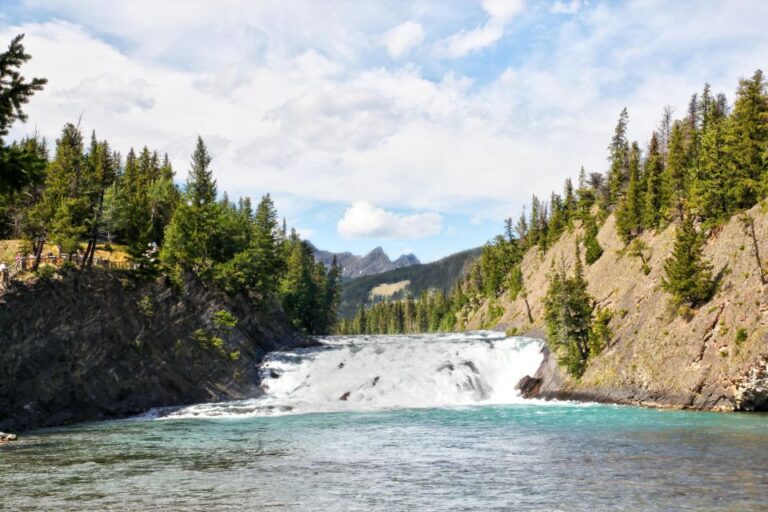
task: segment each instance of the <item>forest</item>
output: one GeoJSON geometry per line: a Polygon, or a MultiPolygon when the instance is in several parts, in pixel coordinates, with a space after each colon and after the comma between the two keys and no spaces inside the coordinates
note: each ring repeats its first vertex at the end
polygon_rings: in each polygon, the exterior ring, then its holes
{"type": "Polygon", "coordinates": [[[84,270],[93,269],[96,249],[107,250],[120,246],[126,251],[132,275],[147,278],[164,277],[177,284],[186,272],[231,294],[245,293],[268,309],[279,304],[297,329],[307,333],[328,333],[334,328],[341,289],[340,269],[335,263],[328,268],[315,260],[310,246],[279,220],[271,195],[265,194],[255,206],[247,196],[232,202],[225,192],[220,195],[212,168],[212,158],[203,140],[199,136],[192,154],[187,183],[180,187],[169,158],[145,146],[122,155],[106,140],[100,140],[94,131],[86,138],[78,123],[66,123],[53,146],[36,134],[6,145],[4,140],[12,123],[27,120],[22,107],[48,83],[44,78],[24,79],[20,67],[31,58],[18,35],[0,57],[0,239],[21,239],[21,255],[33,254],[29,271],[42,277],[50,276],[53,268],[43,264],[45,248],[54,246],[61,257],[67,257],[67,266],[84,270]]]}
{"type": "MultiPolygon", "coordinates": [[[[355,319],[341,326],[351,333],[387,333],[461,329],[468,315],[487,300],[493,313],[496,300],[505,292],[511,299],[526,298],[526,284],[519,264],[526,252],[534,247],[544,251],[564,234],[580,228],[580,241],[574,249],[579,264],[570,276],[561,265],[550,268],[545,320],[550,342],[560,349],[561,362],[578,377],[590,356],[600,351],[609,334],[610,311],[597,309],[580,269],[597,261],[604,253],[595,235],[608,216],[615,215],[617,231],[626,246],[626,252],[641,259],[647,275],[646,248],[638,235],[676,226],[676,241],[671,255],[664,263],[664,276],[660,285],[683,317],[707,302],[718,286],[710,264],[703,256],[703,244],[736,214],[757,248],[752,219],[744,212],[768,196],[768,93],[764,74],[758,69],[750,77],[740,80],[732,106],[723,93],[714,94],[709,85],[691,96],[685,115],[675,120],[673,108],[664,108],[657,128],[651,133],[645,147],[627,138],[629,115],[626,108],[621,111],[608,146],[608,163],[606,172],[588,172],[582,166],[576,180],[566,179],[561,193],[554,192],[544,201],[535,195],[517,220],[506,218],[503,232],[484,246],[481,255],[447,296],[436,290],[398,305],[382,303],[360,307],[355,319]],[[440,318],[427,323],[410,320],[420,309],[440,318]]],[[[754,250],[761,278],[765,282],[759,250],[754,250]]]]}

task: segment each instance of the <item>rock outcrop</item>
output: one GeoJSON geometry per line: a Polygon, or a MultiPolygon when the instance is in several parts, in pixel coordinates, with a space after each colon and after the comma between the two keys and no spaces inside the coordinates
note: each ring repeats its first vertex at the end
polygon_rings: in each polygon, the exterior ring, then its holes
{"type": "Polygon", "coordinates": [[[421,264],[416,256],[412,254],[405,254],[392,261],[381,247],[377,247],[364,256],[355,255],[349,252],[335,253],[318,249],[310,244],[316,260],[321,262],[329,268],[335,255],[337,263],[342,269],[342,277],[346,279],[351,279],[378,274],[392,270],[409,266],[421,264]]]}
{"type": "MultiPolygon", "coordinates": [[[[764,362],[768,354],[768,286],[762,283],[751,239],[745,233],[738,216],[709,235],[704,254],[712,263],[719,283],[717,292],[707,304],[682,314],[671,305],[669,295],[661,289],[664,262],[672,251],[676,227],[670,226],[662,232],[644,233],[640,238],[647,246],[644,257],[650,270],[646,275],[639,257],[630,255],[616,233],[614,216],[610,216],[601,228],[597,238],[605,252],[595,263],[584,268],[590,292],[599,306],[614,311],[610,327],[614,335],[605,349],[590,361],[582,378],[577,380],[565,376],[557,366],[553,355],[546,358],[536,378],[550,375],[552,382],[540,386],[534,395],[542,397],[581,398],[590,400],[672,407],[718,410],[732,410],[764,407],[764,362]]],[[[472,329],[493,327],[524,332],[543,328],[543,300],[548,285],[547,276],[553,261],[562,262],[570,269],[574,261],[574,245],[581,230],[565,234],[548,251],[530,250],[524,257],[522,267],[527,293],[527,305],[522,296],[512,300],[505,294],[493,304],[487,302],[474,312],[465,328],[472,329]],[[503,316],[495,319],[492,306],[504,308],[503,316]],[[535,323],[528,323],[528,305],[535,323]]],[[[768,253],[768,215],[765,204],[746,212],[754,218],[758,246],[764,259],[768,253]]]]}
{"type": "Polygon", "coordinates": [[[245,296],[231,297],[208,288],[196,278],[187,276],[179,287],[161,279],[148,281],[125,274],[101,271],[66,271],[51,279],[17,284],[0,296],[0,430],[21,430],[80,421],[118,417],[140,413],[153,407],[252,397],[260,394],[258,363],[268,351],[298,346],[311,342],[296,335],[280,310],[268,310],[245,296]],[[215,320],[224,310],[238,319],[236,327],[230,329],[215,320]]]}

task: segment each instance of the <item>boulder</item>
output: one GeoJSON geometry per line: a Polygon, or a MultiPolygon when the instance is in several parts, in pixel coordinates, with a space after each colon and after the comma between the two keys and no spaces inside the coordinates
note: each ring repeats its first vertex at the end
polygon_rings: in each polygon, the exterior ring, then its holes
{"type": "Polygon", "coordinates": [[[542,379],[526,375],[522,378],[520,380],[515,387],[515,389],[519,390],[522,397],[527,398],[531,398],[535,397],[539,393],[542,383],[542,379]]]}

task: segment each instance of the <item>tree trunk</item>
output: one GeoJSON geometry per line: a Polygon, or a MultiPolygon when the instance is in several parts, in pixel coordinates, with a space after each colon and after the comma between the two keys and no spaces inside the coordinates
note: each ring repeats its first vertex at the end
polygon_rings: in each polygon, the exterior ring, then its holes
{"type": "Polygon", "coordinates": [[[528,319],[531,324],[535,321],[534,320],[532,316],[531,309],[529,303],[527,299],[527,295],[523,297],[527,312],[528,319]]]}
{"type": "Polygon", "coordinates": [[[34,253],[35,258],[32,270],[37,271],[40,265],[40,261],[44,246],[46,238],[46,234],[44,234],[38,238],[37,244],[34,248],[35,254],[34,253]]]}
{"type": "Polygon", "coordinates": [[[755,231],[754,224],[754,220],[751,220],[748,224],[749,229],[749,233],[752,240],[756,259],[759,271],[760,280],[763,285],[767,284],[767,283],[762,263],[755,231]]]}

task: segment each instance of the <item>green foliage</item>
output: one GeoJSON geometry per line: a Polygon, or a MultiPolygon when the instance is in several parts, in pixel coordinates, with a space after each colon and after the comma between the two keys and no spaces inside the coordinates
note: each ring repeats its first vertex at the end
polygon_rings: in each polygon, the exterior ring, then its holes
{"type": "Polygon", "coordinates": [[[739,345],[743,344],[748,338],[748,332],[746,328],[742,327],[741,327],[739,328],[738,328],[736,333],[735,340],[736,344],[739,345]]]}
{"type": "Polygon", "coordinates": [[[607,308],[597,309],[592,325],[589,336],[589,351],[590,355],[598,354],[602,351],[611,339],[613,335],[611,330],[609,324],[613,317],[612,311],[607,308]]]}
{"type": "Polygon", "coordinates": [[[38,268],[37,273],[38,277],[42,280],[51,280],[56,274],[56,267],[49,265],[43,265],[38,268]]]}
{"type": "Polygon", "coordinates": [[[27,82],[19,69],[32,57],[25,52],[22,40],[25,35],[21,34],[14,37],[5,52],[0,53],[0,196],[20,190],[36,179],[34,165],[30,165],[30,158],[35,156],[25,151],[20,147],[6,147],[2,139],[7,135],[12,124],[16,121],[26,122],[27,117],[22,108],[36,92],[41,90],[48,80],[42,78],[34,78],[27,82]]]}
{"type": "Polygon", "coordinates": [[[629,145],[626,136],[627,127],[629,116],[625,107],[620,114],[609,149],[609,154],[610,168],[608,172],[609,205],[613,205],[617,203],[629,178],[629,145]]]}
{"type": "Polygon", "coordinates": [[[352,318],[357,313],[360,304],[368,300],[370,290],[381,284],[405,281],[411,281],[407,289],[391,298],[397,300],[404,299],[409,295],[415,297],[420,296],[422,292],[430,290],[448,290],[454,288],[465,271],[479,255],[483,249],[473,249],[457,253],[432,263],[407,266],[378,274],[356,278],[344,283],[341,292],[341,301],[339,309],[339,313],[342,318],[352,318]]]}
{"type": "Polygon", "coordinates": [[[714,290],[714,284],[712,280],[712,265],[703,256],[703,250],[704,240],[702,235],[696,231],[692,215],[686,215],[683,221],[677,229],[675,243],[672,255],[666,261],[664,265],[665,276],[662,281],[662,288],[673,296],[676,303],[692,307],[696,307],[709,300],[714,290]]]}
{"type": "Polygon", "coordinates": [[[154,309],[151,295],[144,295],[137,304],[139,309],[140,314],[146,318],[152,318],[154,315],[154,309]]]}
{"type": "Polygon", "coordinates": [[[585,261],[589,266],[599,259],[604,252],[597,239],[598,229],[597,223],[591,215],[586,218],[585,225],[585,236],[584,240],[585,250],[585,261]]]}
{"type": "Polygon", "coordinates": [[[641,269],[644,275],[648,275],[650,273],[651,269],[648,263],[650,257],[649,253],[649,249],[646,243],[637,238],[631,241],[627,247],[629,256],[639,258],[641,261],[641,269]]]}
{"type": "Polygon", "coordinates": [[[404,300],[379,302],[368,307],[362,304],[355,317],[350,321],[344,321],[339,324],[337,331],[342,334],[393,334],[448,331],[453,330],[455,325],[455,313],[452,307],[452,302],[442,291],[425,291],[416,299],[410,297],[404,300]]]}
{"type": "Polygon", "coordinates": [[[219,310],[214,313],[213,318],[213,323],[216,329],[220,331],[224,331],[229,332],[237,326],[238,320],[233,314],[226,310],[219,310]]]}
{"type": "Polygon", "coordinates": [[[545,320],[549,341],[557,351],[559,363],[565,367],[571,376],[580,377],[583,373],[590,357],[599,353],[613,336],[608,325],[612,317],[611,310],[605,309],[595,310],[593,300],[587,291],[587,283],[584,278],[582,265],[577,242],[576,249],[576,261],[573,275],[569,277],[563,267],[555,268],[554,263],[549,275],[549,286],[544,300],[545,320]]]}
{"type": "Polygon", "coordinates": [[[627,189],[618,206],[616,215],[617,221],[617,228],[621,237],[627,242],[637,236],[643,230],[643,194],[644,188],[640,174],[640,150],[636,141],[632,145],[629,156],[629,176],[627,189]]]}

